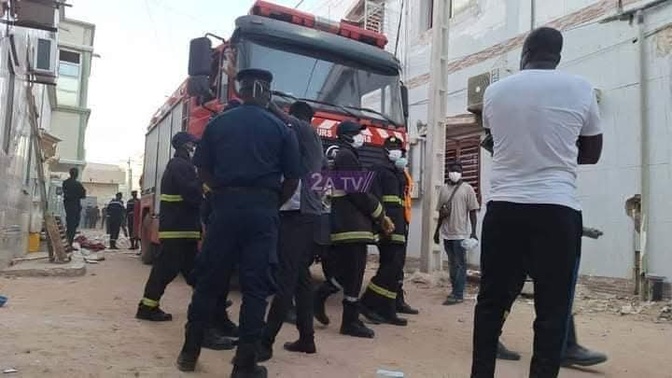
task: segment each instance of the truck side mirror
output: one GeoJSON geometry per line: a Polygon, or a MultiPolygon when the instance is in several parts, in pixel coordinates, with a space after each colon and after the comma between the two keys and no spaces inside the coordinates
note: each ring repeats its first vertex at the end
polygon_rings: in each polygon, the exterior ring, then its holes
{"type": "Polygon", "coordinates": [[[208,76],[198,75],[200,76],[189,76],[187,84],[187,92],[189,96],[193,97],[195,96],[207,98],[211,97],[210,88],[210,80],[208,76]]]}
{"type": "Polygon", "coordinates": [[[210,39],[206,37],[200,37],[190,41],[189,59],[188,68],[188,76],[209,76],[211,72],[212,46],[210,39]]]}
{"type": "Polygon", "coordinates": [[[409,97],[408,88],[404,85],[402,83],[401,88],[401,96],[403,112],[404,117],[407,118],[409,117],[409,97]]]}

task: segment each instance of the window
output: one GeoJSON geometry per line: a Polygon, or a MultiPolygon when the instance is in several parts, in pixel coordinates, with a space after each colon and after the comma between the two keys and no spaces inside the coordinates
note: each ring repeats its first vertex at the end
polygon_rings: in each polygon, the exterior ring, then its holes
{"type": "Polygon", "coordinates": [[[420,13],[419,28],[420,34],[432,28],[433,22],[433,0],[420,0],[420,13]]]}
{"type": "Polygon", "coordinates": [[[450,5],[451,6],[450,13],[450,17],[453,18],[454,16],[462,11],[468,7],[472,1],[473,0],[451,0],[450,5]]]}
{"type": "Polygon", "coordinates": [[[457,161],[461,162],[463,166],[463,180],[473,186],[480,203],[481,198],[480,175],[480,136],[475,136],[457,140],[451,139],[447,139],[445,145],[445,183],[448,179],[448,166],[450,162],[457,161]]]}
{"type": "Polygon", "coordinates": [[[59,75],[57,87],[57,100],[59,104],[70,106],[79,106],[79,92],[81,69],[80,54],[75,52],[61,50],[59,54],[59,68],[58,66],[59,75]]]}
{"type": "Polygon", "coordinates": [[[11,57],[11,53],[8,56],[8,66],[9,70],[7,92],[5,104],[5,116],[2,137],[2,145],[3,151],[7,154],[9,153],[9,149],[11,142],[11,136],[13,117],[13,106],[15,90],[15,73],[13,67],[13,63],[11,57]]]}

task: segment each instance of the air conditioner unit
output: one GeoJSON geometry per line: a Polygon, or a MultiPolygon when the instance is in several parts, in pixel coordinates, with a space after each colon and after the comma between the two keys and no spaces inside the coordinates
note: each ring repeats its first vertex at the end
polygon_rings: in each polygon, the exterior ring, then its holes
{"type": "Polygon", "coordinates": [[[467,106],[467,110],[472,113],[476,114],[480,114],[482,112],[483,102],[483,96],[486,89],[491,83],[491,75],[490,71],[485,73],[468,78],[467,99],[468,103],[467,106]]]}
{"type": "Polygon", "coordinates": [[[56,77],[57,63],[57,42],[51,38],[38,37],[32,47],[30,55],[30,62],[32,73],[42,76],[51,77],[56,77]]]}

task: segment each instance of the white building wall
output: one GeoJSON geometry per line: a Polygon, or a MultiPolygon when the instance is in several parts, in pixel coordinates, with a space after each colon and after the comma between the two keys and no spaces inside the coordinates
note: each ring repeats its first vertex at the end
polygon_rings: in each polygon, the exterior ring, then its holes
{"type": "MultiPolygon", "coordinates": [[[[536,27],[549,22],[563,30],[565,45],[561,69],[583,76],[602,91],[601,109],[605,136],[605,148],[602,161],[596,166],[582,168],[579,175],[579,193],[583,205],[586,225],[601,228],[606,234],[597,241],[586,241],[584,246],[582,274],[627,278],[631,276],[634,258],[633,247],[634,240],[632,222],[625,214],[624,203],[627,198],[640,192],[640,166],[639,84],[636,46],[633,42],[637,29],[626,22],[596,24],[596,19],[616,13],[616,1],[567,0],[563,1],[536,1],[536,27]]],[[[504,76],[517,71],[521,43],[532,22],[529,0],[472,0],[467,8],[452,18],[450,33],[450,62],[448,116],[466,113],[467,78],[496,69],[504,76]]],[[[672,235],[669,231],[672,214],[671,131],[670,108],[672,101],[671,70],[672,32],[669,28],[645,39],[649,65],[648,91],[650,100],[648,109],[651,128],[651,173],[652,209],[648,243],[650,272],[672,277],[672,235]]],[[[411,1],[404,24],[403,43],[407,52],[404,57],[406,82],[410,89],[411,113],[408,125],[413,128],[417,121],[426,122],[431,44],[431,32],[421,29],[421,1],[411,1]]],[[[646,31],[651,32],[667,24],[672,18],[672,7],[664,6],[647,13],[646,31]]],[[[417,200],[409,243],[409,254],[419,258],[421,210],[417,200]]],[[[482,196],[487,199],[489,188],[488,176],[490,161],[488,155],[482,155],[482,196]]],[[[416,155],[412,167],[417,179],[420,172],[416,155]]],[[[476,252],[469,257],[470,263],[477,264],[479,256],[476,252]]],[[[626,10],[634,2],[625,0],[626,10]]]]}

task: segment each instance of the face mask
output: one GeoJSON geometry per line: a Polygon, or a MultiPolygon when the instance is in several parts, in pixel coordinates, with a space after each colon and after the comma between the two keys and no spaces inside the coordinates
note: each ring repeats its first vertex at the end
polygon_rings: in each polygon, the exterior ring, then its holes
{"type": "Polygon", "coordinates": [[[454,183],[458,182],[461,178],[462,177],[462,173],[458,172],[449,172],[449,177],[450,181],[454,182],[454,183]]]}
{"type": "Polygon", "coordinates": [[[353,137],[353,139],[352,146],[355,148],[359,148],[363,146],[364,144],[364,136],[360,134],[358,134],[353,137]]]}
{"type": "Polygon", "coordinates": [[[397,168],[404,169],[408,164],[408,159],[404,157],[401,157],[395,161],[395,165],[397,168]]]}
{"type": "Polygon", "coordinates": [[[388,156],[389,160],[394,162],[401,158],[403,155],[403,154],[401,150],[391,150],[389,151],[388,152],[388,156]]]}

